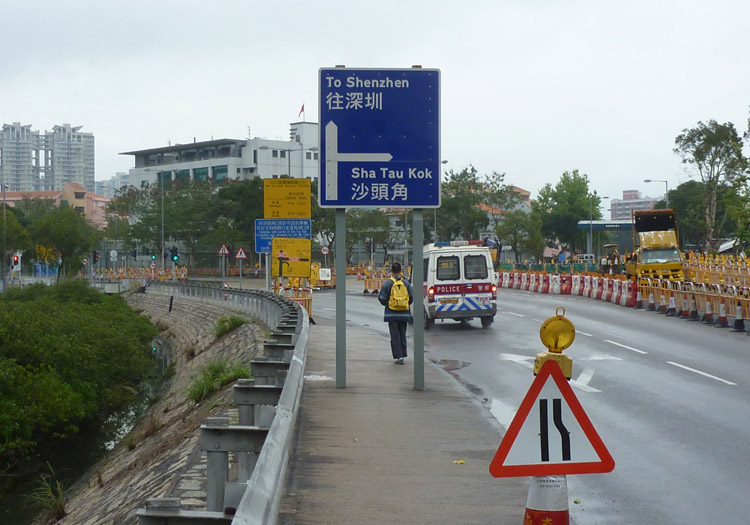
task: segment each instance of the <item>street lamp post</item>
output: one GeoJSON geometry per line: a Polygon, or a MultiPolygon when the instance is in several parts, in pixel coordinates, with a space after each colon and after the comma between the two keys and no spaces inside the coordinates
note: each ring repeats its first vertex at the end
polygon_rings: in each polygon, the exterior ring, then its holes
{"type": "MultiPolygon", "coordinates": [[[[438,241],[437,230],[437,224],[436,209],[438,208],[433,208],[433,220],[434,218],[433,227],[434,229],[433,242],[437,242],[438,241]]],[[[444,165],[448,163],[448,161],[443,159],[440,163],[444,165]]]]}
{"type": "Polygon", "coordinates": [[[665,206],[668,210],[669,207],[668,194],[668,181],[666,180],[662,180],[644,179],[645,184],[646,183],[657,182],[661,182],[665,183],[665,206]]]}
{"type": "MultiPolygon", "coordinates": [[[[161,229],[162,261],[162,272],[165,272],[166,268],[166,263],[165,258],[166,254],[165,237],[164,239],[165,233],[164,218],[165,210],[164,197],[165,193],[164,182],[164,173],[162,173],[161,198],[161,229]]],[[[169,173],[171,179],[171,170],[169,173]]]]}
{"type": "MultiPolygon", "coordinates": [[[[150,169],[146,169],[143,171],[150,172],[156,172],[157,181],[160,183],[161,189],[160,187],[161,207],[161,252],[162,272],[166,271],[165,270],[165,255],[164,232],[164,176],[165,172],[157,169],[154,170],[150,169]]],[[[169,172],[171,177],[171,169],[169,172]]]]}

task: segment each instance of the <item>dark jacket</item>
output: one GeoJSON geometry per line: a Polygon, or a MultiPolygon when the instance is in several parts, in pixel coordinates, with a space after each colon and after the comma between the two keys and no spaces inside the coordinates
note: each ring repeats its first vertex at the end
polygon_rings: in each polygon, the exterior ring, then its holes
{"type": "MultiPolygon", "coordinates": [[[[385,307],[384,318],[384,322],[395,321],[407,322],[411,320],[411,315],[410,310],[400,311],[395,311],[388,308],[388,304],[390,296],[391,289],[394,283],[389,277],[381,288],[378,298],[379,302],[385,307]]],[[[414,299],[412,286],[408,279],[401,276],[395,277],[394,278],[402,280],[408,290],[409,296],[409,304],[411,305],[414,299]]]]}

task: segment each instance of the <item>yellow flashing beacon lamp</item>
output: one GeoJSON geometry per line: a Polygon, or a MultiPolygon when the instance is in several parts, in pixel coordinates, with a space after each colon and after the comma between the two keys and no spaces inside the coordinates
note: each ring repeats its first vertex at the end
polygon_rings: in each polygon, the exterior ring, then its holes
{"type": "Polygon", "coordinates": [[[556,308],[556,315],[547,319],[542,325],[540,329],[540,339],[548,351],[537,354],[534,366],[534,375],[538,374],[544,363],[551,360],[557,362],[566,378],[570,381],[572,374],[572,358],[562,353],[566,349],[572,344],[575,338],[575,329],[571,321],[564,316],[566,310],[562,307],[556,308]]]}

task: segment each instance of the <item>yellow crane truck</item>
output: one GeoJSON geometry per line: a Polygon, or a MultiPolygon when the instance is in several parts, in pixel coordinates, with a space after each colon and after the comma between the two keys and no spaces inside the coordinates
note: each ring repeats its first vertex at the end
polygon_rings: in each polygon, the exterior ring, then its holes
{"type": "Polygon", "coordinates": [[[670,209],[661,209],[657,210],[648,210],[634,211],[632,215],[633,225],[633,241],[634,251],[626,262],[626,273],[628,277],[672,279],[682,281],[684,277],[683,266],[683,258],[679,248],[679,235],[678,224],[675,211],[670,209]]]}

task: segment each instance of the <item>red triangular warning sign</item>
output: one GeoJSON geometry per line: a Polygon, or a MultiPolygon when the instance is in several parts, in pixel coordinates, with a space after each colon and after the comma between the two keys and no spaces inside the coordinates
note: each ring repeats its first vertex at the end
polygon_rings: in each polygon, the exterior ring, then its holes
{"type": "Polygon", "coordinates": [[[235,256],[235,259],[242,260],[247,259],[247,256],[243,248],[241,247],[240,246],[235,256]]]}
{"type": "Polygon", "coordinates": [[[611,472],[614,468],[615,462],[590,421],[557,363],[549,360],[542,367],[523,400],[502,441],[489,467],[490,473],[495,477],[508,477],[562,475],[611,472]]]}

